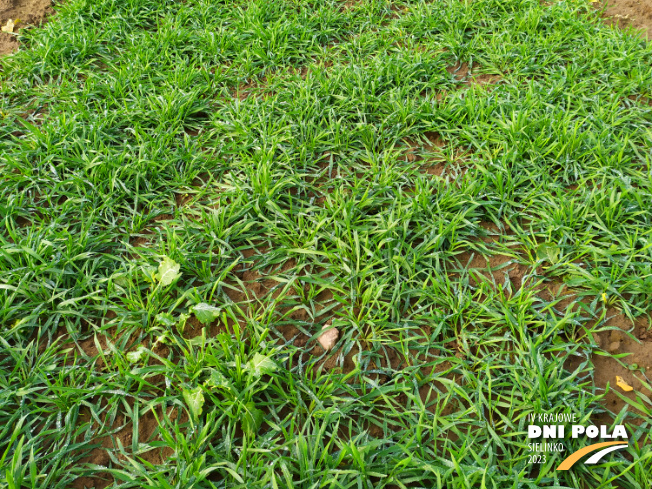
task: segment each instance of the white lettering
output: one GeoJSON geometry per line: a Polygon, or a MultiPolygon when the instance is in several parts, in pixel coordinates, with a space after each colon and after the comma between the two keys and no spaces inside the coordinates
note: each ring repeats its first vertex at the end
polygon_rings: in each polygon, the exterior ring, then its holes
{"type": "Polygon", "coordinates": [[[626,432],[625,427],[622,425],[616,425],[612,436],[614,438],[619,437],[623,438],[627,438],[628,436],[626,432]]]}
{"type": "Polygon", "coordinates": [[[578,438],[579,435],[584,433],[585,429],[584,426],[580,425],[573,425],[572,428],[572,438],[574,439],[578,438]]]}
{"type": "Polygon", "coordinates": [[[540,427],[536,425],[529,425],[528,428],[528,438],[537,438],[542,435],[541,434],[542,431],[540,427]]]}
{"type": "Polygon", "coordinates": [[[607,431],[607,426],[603,425],[601,425],[600,428],[600,437],[603,438],[612,438],[612,437],[607,431]]]}
{"type": "Polygon", "coordinates": [[[544,425],[543,428],[543,438],[556,438],[557,428],[556,430],[557,426],[555,425],[544,425]]]}

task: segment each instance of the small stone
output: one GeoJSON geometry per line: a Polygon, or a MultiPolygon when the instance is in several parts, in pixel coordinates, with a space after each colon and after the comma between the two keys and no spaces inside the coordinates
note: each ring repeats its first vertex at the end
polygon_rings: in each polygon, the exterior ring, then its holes
{"type": "Polygon", "coordinates": [[[609,344],[608,351],[613,353],[618,351],[620,347],[620,342],[618,341],[614,341],[609,344]]]}
{"type": "Polygon", "coordinates": [[[339,331],[335,328],[330,328],[331,320],[324,325],[322,332],[318,339],[321,346],[327,351],[333,348],[337,342],[339,335],[339,331]]]}

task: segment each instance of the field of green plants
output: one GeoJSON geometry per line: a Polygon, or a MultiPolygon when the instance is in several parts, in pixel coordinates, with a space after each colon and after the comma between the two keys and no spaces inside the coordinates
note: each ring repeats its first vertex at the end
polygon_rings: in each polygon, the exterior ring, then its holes
{"type": "Polygon", "coordinates": [[[649,488],[652,483],[650,314],[652,301],[652,46],[631,32],[605,26],[590,1],[488,0],[274,0],[72,0],[56,5],[57,14],[43,27],[21,31],[22,50],[0,61],[0,488],[447,488],[649,488]],[[531,464],[527,435],[528,415],[540,413],[573,413],[585,423],[626,424],[630,445],[594,466],[578,464],[569,471],[554,470],[568,453],[583,447],[587,440],[564,440],[568,451],[531,464]],[[614,333],[639,346],[636,361],[613,340],[614,333]],[[618,391],[612,374],[620,372],[634,391],[618,391]],[[320,344],[324,327],[338,343],[327,350],[320,344]]]}

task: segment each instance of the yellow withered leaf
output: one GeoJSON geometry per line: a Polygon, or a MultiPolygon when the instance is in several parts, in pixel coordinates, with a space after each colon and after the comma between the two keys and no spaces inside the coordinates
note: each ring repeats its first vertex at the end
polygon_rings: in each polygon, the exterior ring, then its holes
{"type": "Polygon", "coordinates": [[[3,32],[12,33],[14,29],[15,23],[12,19],[9,19],[6,24],[7,25],[2,26],[1,29],[3,32]]]}
{"type": "Polygon", "coordinates": [[[622,377],[618,376],[616,376],[616,382],[617,386],[621,388],[623,391],[628,392],[633,390],[633,386],[632,388],[622,377]]]}

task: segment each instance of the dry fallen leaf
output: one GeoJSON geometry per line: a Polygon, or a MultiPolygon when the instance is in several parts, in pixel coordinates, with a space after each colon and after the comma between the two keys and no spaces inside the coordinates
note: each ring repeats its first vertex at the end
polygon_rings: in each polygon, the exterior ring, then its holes
{"type": "Polygon", "coordinates": [[[622,377],[618,376],[616,376],[616,382],[617,386],[621,388],[623,391],[628,392],[633,390],[633,387],[626,383],[622,377]]]}
{"type": "Polygon", "coordinates": [[[328,329],[330,326],[330,321],[322,328],[322,332],[318,339],[319,342],[324,349],[328,351],[334,347],[339,337],[339,332],[336,328],[332,328],[328,329]]]}
{"type": "Polygon", "coordinates": [[[12,33],[14,29],[15,23],[12,19],[9,19],[6,24],[7,25],[2,26],[1,29],[3,32],[12,33]]]}

